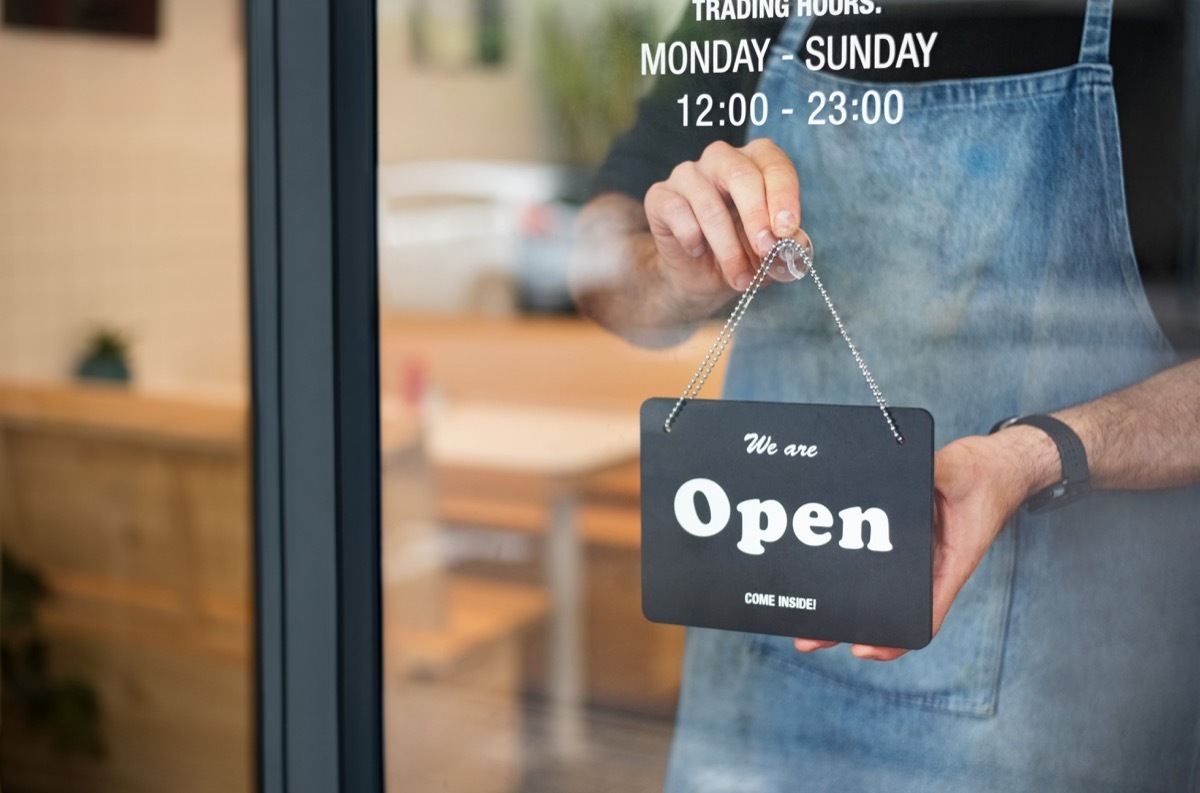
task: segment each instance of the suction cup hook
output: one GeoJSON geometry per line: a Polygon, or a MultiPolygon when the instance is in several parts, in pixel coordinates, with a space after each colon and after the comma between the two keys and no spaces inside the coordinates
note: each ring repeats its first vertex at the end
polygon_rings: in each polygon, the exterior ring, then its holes
{"type": "Polygon", "coordinates": [[[813,249],[811,240],[803,230],[799,230],[789,241],[793,244],[786,244],[781,247],[775,262],[771,265],[768,275],[777,282],[790,282],[799,280],[807,276],[809,268],[805,261],[811,262],[813,258],[813,249]]]}

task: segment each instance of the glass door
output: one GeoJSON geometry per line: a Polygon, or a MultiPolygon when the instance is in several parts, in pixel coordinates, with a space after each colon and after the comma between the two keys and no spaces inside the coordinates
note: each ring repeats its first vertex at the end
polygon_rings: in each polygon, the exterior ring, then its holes
{"type": "MultiPolygon", "coordinates": [[[[265,790],[661,790],[671,751],[689,760],[672,773],[708,773],[710,779],[749,779],[718,749],[730,731],[708,744],[676,719],[684,669],[684,630],[642,617],[637,406],[648,396],[679,394],[716,336],[722,312],[689,331],[630,345],[579,314],[571,273],[587,272],[589,255],[612,253],[588,233],[589,207],[604,191],[633,197],[639,213],[648,186],[702,155],[714,139],[741,147],[751,127],[905,127],[904,93],[921,78],[989,80],[1016,72],[1054,72],[1078,58],[1084,3],[1023,4],[1019,19],[995,4],[842,3],[881,11],[850,20],[812,10],[837,4],[752,4],[757,19],[722,18],[726,5],[260,1],[249,5],[256,483],[260,782],[265,790]],[[822,39],[874,35],[904,38],[906,25],[938,36],[937,71],[901,78],[863,63],[852,79],[873,82],[856,114],[838,103],[850,97],[802,95],[793,105],[757,98],[762,40],[781,37],[786,20],[807,8],[822,39]],[[748,67],[716,94],[716,40],[740,43],[748,67]],[[1011,48],[1000,31],[1042,31],[1037,46],[1011,48]]],[[[1150,299],[1140,317],[1148,329],[1151,315],[1185,356],[1195,355],[1195,179],[1173,179],[1155,158],[1168,150],[1180,171],[1195,174],[1195,136],[1180,134],[1174,107],[1195,123],[1181,3],[1119,4],[1113,43],[1115,69],[1178,99],[1150,104],[1167,115],[1150,116],[1131,109],[1157,94],[1118,85],[1130,237],[1150,299]]],[[[832,678],[820,654],[806,667],[788,644],[779,663],[801,669],[788,678],[832,678]]],[[[984,150],[964,157],[981,178],[997,171],[984,150]]],[[[636,327],[646,317],[630,308],[608,323],[636,327]]],[[[806,68],[833,71],[839,54],[829,50],[806,68]]],[[[914,33],[908,58],[924,69],[914,33]]],[[[804,196],[820,219],[821,194],[804,196]]],[[[812,51],[776,51],[781,62],[812,51]]]]}
{"type": "MultiPolygon", "coordinates": [[[[387,790],[586,791],[662,789],[675,733],[685,647],[683,627],[653,623],[643,616],[638,407],[649,396],[678,396],[709,348],[731,306],[651,344],[635,325],[646,316],[587,303],[584,317],[575,301],[601,277],[624,218],[597,210],[616,193],[642,214],[651,184],[677,176],[676,166],[699,160],[697,180],[714,166],[707,147],[725,143],[731,151],[760,136],[799,147],[799,128],[838,129],[868,152],[886,127],[902,135],[919,127],[920,81],[990,80],[1069,67],[1079,58],[1085,3],[1033,3],[1014,11],[993,3],[568,3],[389,1],[377,5],[379,340],[381,447],[384,742],[387,790]],[[782,82],[781,69],[799,62],[831,78],[822,94],[782,82]],[[871,83],[862,97],[837,83],[838,77],[871,83]],[[797,20],[813,25],[806,45],[797,44],[797,20]],[[632,344],[600,325],[623,327],[632,344]]],[[[1113,41],[1133,241],[1157,318],[1181,350],[1195,350],[1194,251],[1183,246],[1185,190],[1161,164],[1194,162],[1194,146],[1181,139],[1171,99],[1183,96],[1183,51],[1172,4],[1130,9],[1118,2],[1113,41]]],[[[831,327],[785,314],[779,286],[746,319],[756,334],[733,386],[739,393],[835,393],[837,364],[847,363],[863,399],[870,396],[831,327]],[[781,361],[834,343],[840,348],[791,383],[761,362],[771,348],[781,361]]],[[[863,177],[854,190],[806,169],[800,190],[818,230],[833,223],[821,211],[827,205],[915,230],[937,222],[899,204],[871,203],[879,185],[863,177]]],[[[729,693],[710,689],[692,713],[697,725],[676,751],[718,779],[738,766],[703,763],[704,728],[720,743],[718,704],[729,693]]],[[[714,180],[713,197],[740,210],[738,186],[714,180]]],[[[975,145],[978,169],[987,169],[993,139],[980,127],[975,145]]],[[[867,288],[833,275],[833,292],[867,288]]],[[[709,380],[714,399],[724,375],[723,360],[709,380]]],[[[855,671],[850,685],[875,686],[869,673],[855,671]]],[[[852,269],[835,245],[829,267],[852,269]]],[[[843,679],[818,660],[808,673],[843,679]]],[[[879,166],[877,180],[913,178],[879,166]]],[[[692,674],[715,675],[699,654],[692,674]]],[[[914,169],[938,159],[928,150],[914,169]]]]}

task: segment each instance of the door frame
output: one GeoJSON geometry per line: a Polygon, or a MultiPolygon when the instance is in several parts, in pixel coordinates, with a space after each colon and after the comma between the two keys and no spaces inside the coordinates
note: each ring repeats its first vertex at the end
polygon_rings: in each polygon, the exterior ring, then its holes
{"type": "Polygon", "coordinates": [[[375,6],[368,0],[246,0],[250,284],[254,503],[256,691],[258,789],[271,793],[383,792],[379,462],[376,155],[375,6]]]}

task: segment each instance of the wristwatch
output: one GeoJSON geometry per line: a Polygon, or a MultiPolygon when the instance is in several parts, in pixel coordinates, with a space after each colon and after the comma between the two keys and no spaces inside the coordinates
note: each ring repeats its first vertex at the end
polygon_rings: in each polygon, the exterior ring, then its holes
{"type": "Polygon", "coordinates": [[[1062,472],[1062,480],[1033,495],[1026,503],[1026,509],[1033,514],[1043,513],[1070,504],[1091,492],[1091,486],[1086,451],[1081,439],[1067,424],[1051,416],[1043,414],[1033,414],[1005,419],[995,425],[989,432],[993,433],[1017,425],[1029,425],[1042,430],[1054,441],[1059,453],[1062,472]]]}

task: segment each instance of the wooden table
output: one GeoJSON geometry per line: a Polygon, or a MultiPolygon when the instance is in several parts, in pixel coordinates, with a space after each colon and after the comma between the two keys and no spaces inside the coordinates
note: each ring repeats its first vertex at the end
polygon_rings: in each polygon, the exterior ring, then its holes
{"type": "Polygon", "coordinates": [[[584,668],[581,583],[583,569],[578,517],[579,485],[589,476],[636,459],[639,447],[639,418],[631,412],[523,406],[477,402],[460,402],[440,407],[430,416],[428,440],[432,460],[442,470],[528,479],[546,485],[551,508],[546,540],[545,573],[554,607],[551,619],[548,663],[554,745],[562,754],[579,754],[585,747],[584,715],[584,668]]]}

